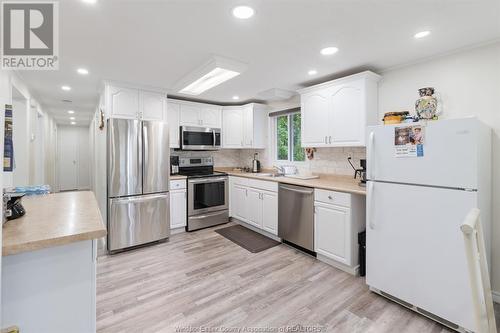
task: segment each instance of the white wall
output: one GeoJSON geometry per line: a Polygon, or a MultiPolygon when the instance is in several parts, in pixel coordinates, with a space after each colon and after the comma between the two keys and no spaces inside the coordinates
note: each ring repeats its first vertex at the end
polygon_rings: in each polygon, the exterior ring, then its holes
{"type": "MultiPolygon", "coordinates": [[[[7,172],[3,174],[3,186],[6,187],[22,185],[32,185],[40,182],[51,185],[52,189],[56,187],[55,176],[55,156],[56,138],[55,121],[49,114],[45,112],[22,79],[13,72],[1,71],[5,78],[5,90],[8,96],[6,104],[13,104],[14,116],[14,147],[15,169],[13,173],[7,172]],[[41,138],[39,131],[43,131],[43,148],[41,154],[35,154],[41,138]],[[22,96],[22,99],[12,100],[12,89],[16,89],[22,96]],[[43,177],[42,182],[35,169],[37,165],[43,165],[43,177]],[[38,128],[39,123],[37,120],[37,114],[43,115],[43,127],[38,128]]],[[[2,118],[4,114],[2,110],[2,118]]]]}
{"type": "Polygon", "coordinates": [[[474,115],[490,126],[494,131],[492,144],[493,156],[493,190],[492,271],[492,289],[500,293],[500,101],[500,43],[478,48],[464,51],[381,73],[383,77],[379,84],[379,111],[381,120],[384,112],[407,110],[414,111],[414,102],[418,96],[418,88],[430,86],[435,87],[442,97],[443,113],[442,118],[453,118],[474,115]]]}
{"type": "MultiPolygon", "coordinates": [[[[4,108],[5,104],[11,104],[12,100],[11,84],[9,75],[7,71],[0,70],[0,124],[3,126],[0,126],[0,147],[4,147],[4,115],[5,117],[4,108]]],[[[1,280],[2,273],[2,256],[0,256],[0,289],[1,291],[2,279],[1,280]]],[[[0,248],[2,248],[2,229],[4,228],[0,228],[0,248]]],[[[0,177],[0,189],[2,189],[4,185],[3,182],[3,177],[0,177]]],[[[0,200],[0,211],[3,211],[3,200],[0,200]]],[[[2,296],[0,291],[0,314],[1,312],[1,302],[2,296]]],[[[3,328],[2,320],[0,315],[0,328],[3,328]]]]}

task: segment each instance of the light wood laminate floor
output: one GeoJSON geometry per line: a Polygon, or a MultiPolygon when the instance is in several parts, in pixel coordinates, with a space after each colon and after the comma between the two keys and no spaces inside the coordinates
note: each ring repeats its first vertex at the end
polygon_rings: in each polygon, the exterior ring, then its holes
{"type": "Polygon", "coordinates": [[[97,290],[97,332],[175,332],[179,328],[191,327],[193,332],[200,332],[202,328],[264,327],[275,328],[292,325],[323,327],[323,332],[449,332],[447,328],[369,291],[363,278],[354,277],[285,245],[277,246],[254,255],[216,233],[213,228],[190,233],[174,234],[168,242],[111,256],[103,256],[98,259],[97,290]]]}

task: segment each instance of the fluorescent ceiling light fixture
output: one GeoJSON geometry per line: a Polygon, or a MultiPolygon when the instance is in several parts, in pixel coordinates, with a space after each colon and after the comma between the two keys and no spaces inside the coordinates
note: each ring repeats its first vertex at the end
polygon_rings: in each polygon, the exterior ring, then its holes
{"type": "Polygon", "coordinates": [[[246,70],[247,65],[237,61],[217,56],[213,56],[201,66],[181,79],[177,85],[180,88],[179,93],[190,95],[198,95],[218,85],[239,75],[246,70]]]}
{"type": "Polygon", "coordinates": [[[313,69],[312,69],[308,71],[308,75],[316,75],[317,74],[317,70],[313,69]]]}
{"type": "Polygon", "coordinates": [[[68,110],[67,113],[69,114],[73,114],[76,112],[73,110],[68,110]]]}
{"type": "Polygon", "coordinates": [[[414,38],[418,39],[423,38],[429,35],[430,35],[430,31],[423,31],[416,33],[414,36],[414,38]]]}
{"type": "Polygon", "coordinates": [[[73,121],[69,124],[73,125],[76,125],[76,122],[73,121]]]}
{"type": "Polygon", "coordinates": [[[62,88],[61,89],[65,91],[70,91],[71,89],[71,87],[69,86],[64,85],[60,87],[62,88]]]}
{"type": "Polygon", "coordinates": [[[239,100],[239,96],[236,95],[231,98],[234,100],[239,100]]]}
{"type": "Polygon", "coordinates": [[[338,48],[336,47],[326,47],[322,49],[321,49],[320,53],[323,55],[332,55],[338,52],[338,48]]]}
{"type": "Polygon", "coordinates": [[[232,12],[235,17],[241,19],[247,19],[253,16],[255,12],[254,9],[248,6],[238,6],[234,8],[232,12]]]}
{"type": "Polygon", "coordinates": [[[78,67],[77,72],[82,75],[87,75],[89,73],[87,69],[83,68],[79,68],[78,67]]]}

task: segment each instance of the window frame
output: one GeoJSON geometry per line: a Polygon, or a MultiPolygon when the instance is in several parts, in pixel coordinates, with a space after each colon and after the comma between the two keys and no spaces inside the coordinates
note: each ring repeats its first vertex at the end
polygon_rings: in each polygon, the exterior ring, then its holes
{"type": "MultiPolygon", "coordinates": [[[[307,157],[304,157],[304,161],[299,161],[293,160],[293,151],[294,145],[293,138],[294,134],[293,127],[293,115],[302,113],[299,111],[292,112],[272,117],[272,139],[272,151],[274,164],[279,165],[285,165],[294,164],[298,165],[305,164],[307,160],[307,157]],[[278,159],[278,151],[277,124],[278,118],[283,116],[287,116],[288,136],[288,160],[282,160],[278,159]]],[[[302,126],[302,116],[301,118],[301,128],[302,126]]]]}

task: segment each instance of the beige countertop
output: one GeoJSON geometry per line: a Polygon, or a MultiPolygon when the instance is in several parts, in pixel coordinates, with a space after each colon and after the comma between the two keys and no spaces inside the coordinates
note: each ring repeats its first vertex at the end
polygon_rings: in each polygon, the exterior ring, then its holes
{"type": "Polygon", "coordinates": [[[319,178],[311,179],[301,179],[286,177],[285,176],[277,177],[261,176],[257,174],[241,172],[242,171],[234,171],[233,168],[215,168],[219,171],[225,172],[232,176],[236,176],[282,183],[328,190],[344,192],[361,195],[366,195],[366,188],[359,185],[359,179],[354,179],[350,176],[340,175],[320,174],[319,178]]]}
{"type": "Polygon", "coordinates": [[[170,180],[182,180],[187,179],[187,176],[181,175],[170,175],[170,180]]]}
{"type": "Polygon", "coordinates": [[[3,256],[41,249],[75,242],[100,238],[106,235],[106,229],[103,223],[96,200],[93,193],[89,191],[76,191],[74,192],[65,192],[39,196],[23,197],[22,203],[26,210],[25,216],[5,223],[3,227],[3,237],[2,252],[3,256]]]}

